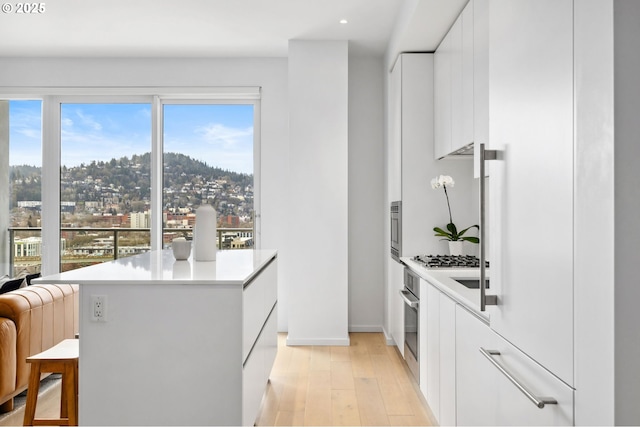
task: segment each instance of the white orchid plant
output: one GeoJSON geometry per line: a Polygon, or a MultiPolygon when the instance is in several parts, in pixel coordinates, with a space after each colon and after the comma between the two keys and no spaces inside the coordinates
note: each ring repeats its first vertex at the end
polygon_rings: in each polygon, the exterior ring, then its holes
{"type": "Polygon", "coordinates": [[[451,208],[447,191],[447,186],[454,187],[455,183],[451,176],[444,175],[440,175],[431,180],[431,185],[433,189],[443,188],[446,197],[449,216],[449,222],[446,226],[447,231],[439,227],[434,227],[435,236],[443,238],[440,240],[457,241],[467,241],[473,243],[479,243],[479,239],[477,237],[469,236],[464,236],[465,233],[472,228],[480,229],[478,225],[474,225],[464,229],[465,230],[458,231],[452,220],[451,208]]]}

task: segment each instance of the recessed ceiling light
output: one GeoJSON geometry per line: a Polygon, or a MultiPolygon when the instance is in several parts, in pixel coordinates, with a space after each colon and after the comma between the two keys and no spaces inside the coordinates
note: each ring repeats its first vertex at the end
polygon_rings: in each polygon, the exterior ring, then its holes
{"type": "Polygon", "coordinates": [[[349,22],[345,19],[342,19],[338,22],[341,24],[346,24],[349,22]]]}

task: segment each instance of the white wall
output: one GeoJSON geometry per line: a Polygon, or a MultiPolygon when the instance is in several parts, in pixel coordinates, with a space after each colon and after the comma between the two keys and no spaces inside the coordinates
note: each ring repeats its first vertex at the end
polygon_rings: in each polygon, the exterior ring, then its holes
{"type": "Polygon", "coordinates": [[[289,44],[289,128],[290,160],[288,217],[292,230],[288,235],[288,243],[281,252],[282,276],[286,277],[289,315],[287,343],[293,345],[348,345],[348,103],[348,42],[292,40],[289,44]]]}
{"type": "Polygon", "coordinates": [[[349,189],[348,221],[349,229],[349,330],[357,332],[382,332],[384,295],[384,270],[382,261],[387,254],[383,231],[385,227],[384,178],[383,126],[383,65],[382,58],[355,57],[349,60],[349,160],[348,165],[349,189]]]}

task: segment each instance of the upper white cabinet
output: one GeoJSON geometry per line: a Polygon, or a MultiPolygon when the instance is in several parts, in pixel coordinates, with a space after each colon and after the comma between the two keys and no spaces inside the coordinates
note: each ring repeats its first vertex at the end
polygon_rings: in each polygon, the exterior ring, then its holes
{"type": "MultiPolygon", "coordinates": [[[[482,12],[488,7],[485,3],[480,4],[479,14],[475,12],[475,0],[471,0],[463,10],[435,52],[435,72],[434,77],[435,99],[435,120],[434,124],[435,144],[434,154],[437,159],[442,158],[474,143],[478,137],[476,133],[476,125],[479,132],[487,133],[488,124],[483,127],[475,120],[475,108],[485,109],[481,112],[478,120],[487,118],[488,99],[485,95],[487,89],[476,89],[476,84],[489,84],[482,78],[476,79],[476,68],[487,67],[482,41],[476,50],[476,24],[481,31],[488,26],[486,22],[476,23],[477,19],[484,19],[488,16],[482,12]]],[[[485,69],[478,69],[479,74],[486,76],[485,69]]]]}
{"type": "Polygon", "coordinates": [[[492,0],[490,10],[490,147],[499,150],[499,159],[488,162],[490,167],[491,293],[498,295],[498,306],[488,306],[492,328],[569,385],[574,385],[574,338],[573,259],[574,232],[573,215],[574,187],[573,88],[573,0],[492,0]]]}
{"type": "Polygon", "coordinates": [[[451,150],[452,127],[451,126],[452,104],[451,83],[452,79],[451,66],[451,37],[447,34],[434,54],[434,139],[434,151],[436,159],[441,158],[448,154],[451,150]]]}
{"type": "MultiPolygon", "coordinates": [[[[474,143],[474,158],[479,160],[479,147],[482,143],[489,144],[489,0],[473,0],[473,121],[474,143]]],[[[479,178],[479,162],[474,160],[474,177],[479,178]]],[[[488,169],[485,169],[485,176],[488,176],[488,169]]]]}
{"type": "Polygon", "coordinates": [[[402,256],[413,256],[428,250],[428,240],[431,240],[433,223],[427,220],[434,199],[440,195],[432,191],[428,184],[436,172],[431,167],[431,155],[433,148],[433,124],[434,106],[433,79],[434,61],[433,54],[401,54],[393,70],[393,78],[399,86],[398,94],[394,95],[401,113],[399,118],[400,128],[396,134],[399,139],[400,152],[402,216],[402,256]]]}

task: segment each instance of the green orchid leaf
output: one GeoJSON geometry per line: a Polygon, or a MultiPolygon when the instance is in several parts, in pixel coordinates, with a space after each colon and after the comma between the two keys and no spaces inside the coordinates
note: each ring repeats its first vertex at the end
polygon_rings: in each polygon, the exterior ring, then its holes
{"type": "Polygon", "coordinates": [[[434,227],[433,230],[434,231],[437,233],[441,233],[440,234],[449,236],[450,234],[449,232],[445,231],[442,229],[438,227],[434,227]]]}
{"type": "Polygon", "coordinates": [[[477,228],[479,229],[478,225],[473,225],[459,232],[458,235],[461,236],[465,233],[470,229],[473,228],[477,228]]]}
{"type": "Polygon", "coordinates": [[[450,223],[448,224],[447,225],[447,229],[451,232],[452,236],[457,236],[458,234],[457,229],[454,223],[450,223]]]}
{"type": "Polygon", "coordinates": [[[463,240],[473,243],[478,244],[479,242],[479,238],[469,236],[471,237],[462,237],[462,241],[463,240]]]}

